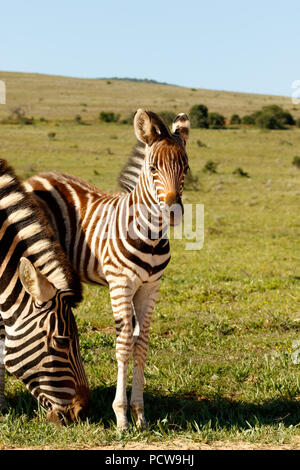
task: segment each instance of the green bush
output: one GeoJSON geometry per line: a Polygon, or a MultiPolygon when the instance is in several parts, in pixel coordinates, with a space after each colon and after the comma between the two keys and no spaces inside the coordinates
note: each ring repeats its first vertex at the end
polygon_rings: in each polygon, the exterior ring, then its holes
{"type": "Polygon", "coordinates": [[[283,126],[288,125],[294,125],[295,121],[292,115],[287,111],[283,110],[280,106],[276,105],[269,105],[263,107],[262,110],[263,113],[271,114],[272,116],[276,117],[277,121],[279,121],[283,126]]]}
{"type": "Polygon", "coordinates": [[[48,135],[49,140],[55,140],[56,134],[55,132],[49,132],[48,135]]]}
{"type": "Polygon", "coordinates": [[[208,109],[205,105],[201,104],[197,105],[192,106],[189,112],[190,121],[191,123],[191,127],[196,128],[208,128],[208,109]]]}
{"type": "Polygon", "coordinates": [[[214,129],[226,128],[225,127],[225,117],[219,113],[215,112],[213,112],[208,114],[208,122],[209,128],[214,129]]]}
{"type": "Polygon", "coordinates": [[[109,123],[114,122],[118,122],[120,117],[120,115],[113,112],[101,112],[99,115],[99,120],[103,122],[109,123]]]}
{"type": "Polygon", "coordinates": [[[253,115],[246,115],[244,117],[243,115],[241,122],[243,123],[241,124],[248,125],[255,125],[255,119],[253,115]]]}
{"type": "Polygon", "coordinates": [[[217,169],[218,163],[214,161],[210,160],[208,160],[205,165],[204,164],[203,171],[206,173],[215,174],[217,173],[217,169]]]}
{"type": "Polygon", "coordinates": [[[265,129],[284,129],[284,125],[282,123],[280,119],[279,119],[274,115],[268,112],[262,112],[256,117],[255,121],[255,125],[260,128],[265,129]]]}
{"type": "Polygon", "coordinates": [[[293,165],[300,169],[300,158],[299,156],[295,156],[292,163],[293,165]]]}
{"type": "Polygon", "coordinates": [[[234,125],[239,124],[241,124],[241,119],[239,115],[238,114],[234,114],[231,116],[230,123],[230,124],[234,125]]]}
{"type": "Polygon", "coordinates": [[[31,125],[35,123],[34,119],[33,117],[29,118],[29,117],[24,116],[20,118],[19,122],[22,124],[27,125],[31,125]]]}
{"type": "Polygon", "coordinates": [[[250,115],[244,116],[242,120],[242,124],[250,125],[254,125],[259,128],[268,129],[283,129],[287,126],[296,124],[292,115],[287,111],[283,110],[280,106],[276,105],[269,105],[264,107],[260,110],[256,111],[250,115]]]}
{"type": "Polygon", "coordinates": [[[159,115],[167,125],[171,125],[174,120],[176,116],[176,114],[174,112],[170,111],[162,111],[158,113],[159,115]]]}
{"type": "Polygon", "coordinates": [[[233,172],[234,175],[238,175],[238,176],[250,178],[249,174],[246,172],[240,167],[236,168],[233,172]]]}

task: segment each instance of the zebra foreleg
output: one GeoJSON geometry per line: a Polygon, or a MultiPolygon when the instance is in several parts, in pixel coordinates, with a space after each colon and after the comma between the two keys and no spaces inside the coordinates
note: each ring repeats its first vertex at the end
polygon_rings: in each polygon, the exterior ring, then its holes
{"type": "Polygon", "coordinates": [[[118,299],[118,302],[114,302],[113,296],[111,295],[113,312],[115,321],[117,338],[116,343],[116,357],[118,365],[118,369],[116,393],[113,405],[113,409],[115,413],[117,421],[117,427],[122,430],[125,430],[129,428],[127,417],[127,401],[126,388],[128,364],[132,353],[133,343],[132,311],[131,308],[131,300],[126,297],[122,300],[118,299]]]}
{"type": "Polygon", "coordinates": [[[136,423],[137,427],[143,429],[147,428],[147,422],[144,415],[144,403],[143,399],[144,377],[144,370],[148,349],[148,343],[149,329],[153,310],[158,294],[158,284],[150,284],[143,286],[138,290],[133,299],[136,321],[137,322],[134,333],[133,360],[133,371],[132,390],[130,404],[131,410],[136,423]]]}

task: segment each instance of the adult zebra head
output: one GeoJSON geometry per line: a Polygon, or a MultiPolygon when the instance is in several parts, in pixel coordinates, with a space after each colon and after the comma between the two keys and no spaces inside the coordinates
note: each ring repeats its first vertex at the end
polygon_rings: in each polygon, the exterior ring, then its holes
{"type": "Polygon", "coordinates": [[[74,303],[74,292],[70,289],[56,289],[27,258],[22,257],[19,266],[19,277],[22,284],[32,301],[30,314],[27,321],[16,322],[13,329],[15,334],[8,336],[6,350],[6,368],[24,382],[29,391],[47,410],[47,419],[57,424],[69,424],[83,418],[87,412],[89,401],[89,389],[80,354],[77,325],[72,310],[74,303]],[[22,353],[22,361],[20,366],[20,358],[15,350],[22,353]],[[13,346],[9,347],[9,339],[12,339],[13,346]],[[26,362],[27,357],[31,360],[26,362]]]}
{"type": "Polygon", "coordinates": [[[0,316],[3,320],[5,331],[5,343],[4,358],[6,369],[23,382],[31,393],[48,411],[47,417],[50,421],[68,424],[82,417],[87,410],[89,399],[89,389],[80,354],[77,328],[72,309],[81,299],[81,284],[62,250],[53,237],[41,213],[32,197],[26,192],[14,173],[4,160],[0,160],[0,316]]]}
{"type": "MultiPolygon", "coordinates": [[[[139,109],[136,113],[134,119],[134,128],[137,139],[143,144],[142,148],[136,147],[137,153],[131,157],[131,165],[135,167],[136,175],[143,166],[145,175],[144,183],[152,195],[154,200],[159,206],[161,211],[169,217],[170,226],[180,223],[183,212],[183,207],[181,198],[184,184],[184,178],[189,168],[185,146],[189,135],[190,123],[188,116],[183,113],[179,114],[173,122],[172,129],[172,133],[160,117],[151,111],[146,111],[139,109]],[[143,164],[139,166],[139,155],[143,157],[143,164]]],[[[124,188],[124,182],[128,176],[131,180],[129,184],[131,190],[133,185],[134,176],[128,167],[129,172],[123,171],[119,179],[120,184],[124,188]]]]}

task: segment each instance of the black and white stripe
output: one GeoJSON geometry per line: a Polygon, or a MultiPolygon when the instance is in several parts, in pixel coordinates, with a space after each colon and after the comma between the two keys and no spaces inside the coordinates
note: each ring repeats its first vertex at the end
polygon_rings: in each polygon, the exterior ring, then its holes
{"type": "Polygon", "coordinates": [[[143,165],[145,157],[146,147],[144,143],[138,142],[133,148],[130,156],[126,164],[120,174],[118,180],[120,186],[124,192],[129,193],[134,189],[138,182],[143,165]]]}
{"type": "Polygon", "coordinates": [[[143,398],[143,386],[144,368],[148,346],[148,337],[151,315],[157,298],[159,281],[170,260],[169,242],[166,236],[168,226],[164,213],[165,209],[175,204],[181,206],[181,196],[184,178],[188,165],[185,147],[189,126],[187,115],[181,115],[175,120],[173,134],[157,115],[149,111],[138,110],[134,120],[135,133],[140,143],[134,150],[118,180],[124,193],[108,194],[90,185],[80,178],[64,174],[50,173],[35,176],[26,182],[26,189],[32,192],[44,210],[57,237],[74,267],[80,275],[82,280],[109,286],[111,301],[117,334],[116,353],[118,364],[118,374],[116,395],[113,406],[117,419],[118,428],[127,428],[128,424],[126,414],[127,405],[126,390],[126,380],[128,363],[132,353],[134,362],[131,402],[131,408],[139,426],[145,426],[143,398]]]}
{"type": "Polygon", "coordinates": [[[0,160],[0,407],[4,407],[4,361],[7,370],[23,381],[28,389],[48,410],[48,418],[58,422],[60,418],[67,423],[77,418],[75,414],[86,409],[88,400],[88,386],[79,351],[78,336],[74,317],[71,308],[81,300],[81,287],[79,279],[54,237],[46,225],[46,219],[31,196],[25,190],[5,160],[0,160]]]}

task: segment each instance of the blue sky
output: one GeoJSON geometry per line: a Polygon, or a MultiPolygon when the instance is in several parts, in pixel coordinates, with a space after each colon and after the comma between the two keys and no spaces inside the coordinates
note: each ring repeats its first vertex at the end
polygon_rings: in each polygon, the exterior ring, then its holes
{"type": "Polygon", "coordinates": [[[177,0],[130,0],[124,1],[104,0],[50,0],[13,0],[0,3],[0,70],[45,73],[49,74],[92,78],[113,76],[147,78],[189,87],[291,96],[293,80],[300,80],[300,2],[276,0],[227,1],[177,0]]]}

